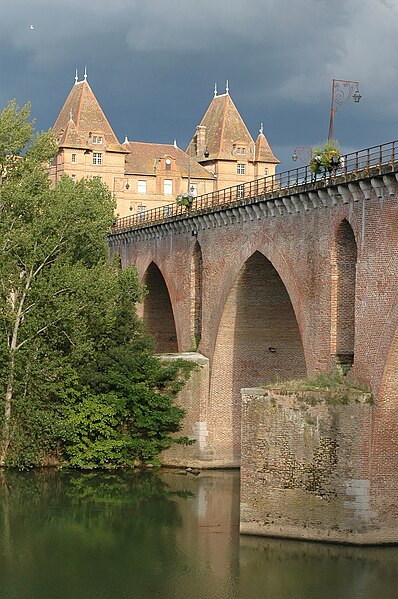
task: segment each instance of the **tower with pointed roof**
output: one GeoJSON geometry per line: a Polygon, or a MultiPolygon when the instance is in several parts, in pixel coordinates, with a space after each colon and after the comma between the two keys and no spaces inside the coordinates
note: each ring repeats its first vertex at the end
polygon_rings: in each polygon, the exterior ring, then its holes
{"type": "Polygon", "coordinates": [[[274,155],[264,134],[262,124],[256,142],[251,136],[229,93],[228,83],[224,94],[218,95],[215,85],[214,96],[191,141],[186,152],[216,177],[215,189],[220,189],[241,184],[269,175],[273,175],[279,161],[274,155]]]}
{"type": "Polygon", "coordinates": [[[119,142],[94,94],[87,80],[87,74],[85,70],[84,80],[79,81],[76,73],[75,82],[58,116],[53,128],[56,136],[59,149],[56,157],[50,167],[49,175],[51,180],[56,182],[64,175],[70,175],[74,181],[86,177],[99,177],[115,195],[118,187],[123,188],[126,150],[119,142]]]}
{"type": "Polygon", "coordinates": [[[131,142],[126,138],[123,144],[120,144],[87,80],[87,73],[85,69],[84,79],[79,81],[76,71],[75,82],[59,114],[53,128],[55,132],[59,149],[56,157],[50,166],[49,173],[50,178],[54,183],[66,174],[74,180],[97,177],[106,184],[116,201],[116,214],[121,217],[137,213],[143,215],[150,209],[169,205],[174,202],[177,195],[189,191],[195,195],[213,192],[215,176],[207,170],[174,144],[131,142]]]}

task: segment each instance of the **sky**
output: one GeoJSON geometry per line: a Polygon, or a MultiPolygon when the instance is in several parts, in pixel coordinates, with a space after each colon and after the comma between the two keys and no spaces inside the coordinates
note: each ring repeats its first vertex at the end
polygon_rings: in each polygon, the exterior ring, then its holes
{"type": "Polygon", "coordinates": [[[316,146],[327,138],[331,104],[333,79],[359,81],[362,98],[356,105],[351,98],[337,108],[334,123],[335,137],[345,153],[398,139],[398,0],[60,0],[0,0],[0,109],[15,97],[19,106],[30,100],[38,131],[52,126],[74,82],[76,68],[81,81],[86,66],[88,81],[119,140],[142,141],[171,143],[175,140],[184,150],[212,99],[215,82],[219,93],[224,93],[227,79],[231,96],[253,137],[257,136],[261,124],[275,155],[282,161],[279,171],[295,167],[291,158],[294,148],[316,146]]]}

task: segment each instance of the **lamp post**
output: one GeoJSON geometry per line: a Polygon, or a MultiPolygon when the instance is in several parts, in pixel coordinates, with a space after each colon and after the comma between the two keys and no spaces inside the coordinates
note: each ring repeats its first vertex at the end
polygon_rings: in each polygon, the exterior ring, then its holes
{"type": "Polygon", "coordinates": [[[334,118],[338,106],[344,104],[352,97],[355,103],[359,102],[361,98],[361,95],[359,91],[359,82],[347,80],[339,80],[333,79],[332,86],[331,111],[328,138],[329,141],[333,139],[334,131],[334,118]]]}
{"type": "Polygon", "coordinates": [[[303,146],[293,147],[292,161],[295,162],[298,160],[301,162],[305,162],[309,164],[311,160],[312,156],[312,149],[311,147],[303,146]]]}

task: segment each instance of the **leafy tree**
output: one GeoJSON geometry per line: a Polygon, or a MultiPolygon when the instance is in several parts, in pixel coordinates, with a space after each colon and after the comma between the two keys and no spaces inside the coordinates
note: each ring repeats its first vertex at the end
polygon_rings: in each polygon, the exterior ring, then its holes
{"type": "Polygon", "coordinates": [[[179,430],[183,412],[173,405],[173,397],[191,368],[186,363],[164,364],[153,356],[152,344],[136,315],[134,304],[143,294],[134,269],[123,270],[108,260],[106,236],[113,219],[114,204],[108,190],[98,180],[84,180],[75,184],[66,176],[52,189],[43,163],[51,159],[57,150],[52,133],[34,134],[28,106],[20,108],[12,101],[0,115],[0,381],[2,392],[2,412],[0,436],[0,465],[10,464],[25,467],[51,460],[65,460],[78,467],[105,467],[132,464],[136,460],[153,460],[161,449],[180,439],[171,439],[170,434],[179,430]]]}

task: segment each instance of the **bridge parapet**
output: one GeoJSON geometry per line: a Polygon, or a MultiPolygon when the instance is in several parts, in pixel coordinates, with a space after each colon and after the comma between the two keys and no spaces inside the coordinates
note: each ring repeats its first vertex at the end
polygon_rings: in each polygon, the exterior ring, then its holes
{"type": "MultiPolygon", "coordinates": [[[[198,231],[263,219],[311,211],[321,208],[332,208],[342,204],[356,203],[362,200],[369,200],[373,189],[378,199],[386,198],[395,194],[395,186],[398,176],[398,161],[393,160],[356,171],[336,173],[327,178],[315,179],[311,182],[281,187],[272,191],[259,191],[258,195],[248,194],[247,197],[233,199],[233,192],[237,188],[232,188],[222,191],[230,193],[231,201],[221,201],[219,191],[210,203],[207,196],[199,196],[190,210],[181,210],[180,206],[170,205],[175,214],[167,217],[161,216],[159,208],[149,211],[146,220],[137,221],[137,217],[126,217],[115,224],[109,235],[109,244],[115,246],[130,241],[137,241],[162,237],[174,233],[190,233],[195,236],[198,231]]],[[[255,183],[261,186],[262,180],[246,184],[253,189],[255,183]]]]}
{"type": "Polygon", "coordinates": [[[184,231],[215,227],[238,222],[307,211],[321,207],[329,207],[370,198],[371,189],[374,189],[378,198],[393,194],[398,171],[398,141],[394,141],[341,156],[341,166],[333,171],[322,174],[312,174],[309,165],[280,173],[250,182],[199,196],[194,199],[191,207],[180,206],[176,203],[150,210],[145,213],[122,218],[117,220],[111,230],[110,237],[117,237],[120,233],[135,232],[134,239],[163,235],[169,232],[184,231]],[[156,226],[156,232],[147,230],[156,226]]]}

